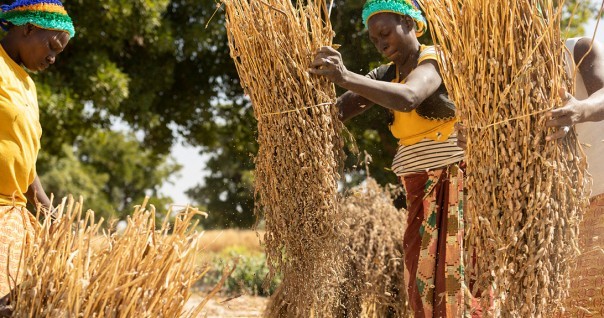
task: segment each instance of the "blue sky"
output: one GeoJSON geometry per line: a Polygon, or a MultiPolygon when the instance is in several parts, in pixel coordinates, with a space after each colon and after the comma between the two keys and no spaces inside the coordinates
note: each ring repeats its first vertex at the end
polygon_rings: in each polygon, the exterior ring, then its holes
{"type": "MultiPolygon", "coordinates": [[[[203,178],[209,174],[205,164],[208,157],[200,154],[200,148],[190,147],[179,143],[172,148],[172,154],[176,161],[184,167],[179,174],[171,177],[170,180],[175,184],[165,184],[161,189],[162,194],[172,197],[175,204],[180,204],[185,205],[191,201],[185,194],[186,190],[195,186],[203,182],[203,178]]],[[[604,19],[598,27],[595,39],[604,43],[604,19]]],[[[585,36],[593,36],[596,25],[596,20],[591,20],[586,26],[586,32],[585,36]]],[[[593,2],[600,3],[598,0],[593,2]]]]}

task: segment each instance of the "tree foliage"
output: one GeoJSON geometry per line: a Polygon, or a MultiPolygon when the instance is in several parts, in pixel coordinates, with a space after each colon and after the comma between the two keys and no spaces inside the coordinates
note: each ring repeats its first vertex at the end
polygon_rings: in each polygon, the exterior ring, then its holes
{"type": "MultiPolygon", "coordinates": [[[[562,34],[568,38],[586,35],[585,34],[585,24],[592,18],[596,17],[599,7],[597,0],[586,1],[582,0],[565,0],[564,4],[561,24],[562,34]]],[[[555,3],[559,3],[559,1],[555,1],[555,3]]]]}
{"type": "MultiPolygon", "coordinates": [[[[155,175],[153,169],[164,165],[173,143],[179,135],[190,145],[201,146],[202,151],[211,155],[208,165],[211,174],[202,183],[187,193],[210,212],[210,221],[217,226],[247,226],[253,223],[253,157],[257,149],[255,123],[249,101],[243,94],[228,48],[224,23],[224,12],[216,2],[207,0],[69,0],[64,4],[75,22],[77,33],[51,70],[34,76],[38,87],[44,135],[42,139],[43,155],[40,159],[40,175],[50,174],[46,181],[63,180],[48,186],[58,193],[79,192],[91,197],[102,192],[105,197],[97,199],[119,210],[136,201],[146,192],[153,192],[166,179],[169,169],[155,175]],[[115,118],[119,118],[143,137],[140,141],[108,132],[115,118]],[[126,176],[135,170],[141,170],[128,182],[126,176]]],[[[336,32],[335,43],[342,44],[341,51],[346,65],[352,72],[365,73],[382,60],[368,39],[360,18],[363,0],[335,0],[331,18],[336,32]]],[[[346,124],[361,151],[367,151],[372,157],[371,173],[380,183],[397,182],[389,168],[397,144],[388,131],[387,123],[388,113],[380,107],[374,107],[365,114],[346,124]]],[[[577,33],[592,13],[593,7],[578,6],[573,23],[577,33]]],[[[348,170],[359,164],[360,156],[351,154],[347,163],[348,170]]],[[[348,171],[353,183],[364,169],[357,173],[348,171]]],[[[567,6],[581,1],[567,1],[567,6]]]]}
{"type": "Polygon", "coordinates": [[[143,148],[133,135],[121,132],[98,131],[86,138],[77,141],[74,147],[63,145],[61,156],[51,156],[44,153],[39,160],[39,165],[45,172],[40,176],[46,191],[54,194],[58,200],[68,195],[81,196],[85,199],[85,207],[93,209],[97,214],[106,218],[117,217],[122,219],[131,213],[133,205],[142,203],[145,196],[151,196],[150,203],[163,208],[170,200],[159,194],[159,188],[166,178],[179,169],[178,165],[172,162],[164,155],[159,156],[149,149],[143,148]]]}

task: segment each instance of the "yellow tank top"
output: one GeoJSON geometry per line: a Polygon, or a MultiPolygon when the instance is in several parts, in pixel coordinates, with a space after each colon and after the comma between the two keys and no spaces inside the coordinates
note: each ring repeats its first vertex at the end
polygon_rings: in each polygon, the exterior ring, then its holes
{"type": "Polygon", "coordinates": [[[25,70],[11,59],[0,44],[0,205],[12,205],[25,206],[27,201],[25,195],[28,188],[34,181],[36,174],[35,164],[40,146],[40,140],[42,132],[39,120],[39,114],[35,84],[25,70]]]}
{"type": "MultiPolygon", "coordinates": [[[[393,111],[394,116],[394,120],[390,128],[391,132],[395,138],[399,139],[399,145],[409,146],[417,143],[425,139],[429,139],[442,142],[447,141],[450,136],[454,131],[455,118],[447,120],[437,120],[427,119],[418,115],[416,111],[406,112],[393,111]]],[[[431,59],[436,60],[436,53],[433,46],[426,46],[422,45],[420,49],[420,54],[418,60],[418,65],[423,61],[431,59]]],[[[405,83],[405,79],[400,80],[398,76],[391,82],[405,83]]]]}

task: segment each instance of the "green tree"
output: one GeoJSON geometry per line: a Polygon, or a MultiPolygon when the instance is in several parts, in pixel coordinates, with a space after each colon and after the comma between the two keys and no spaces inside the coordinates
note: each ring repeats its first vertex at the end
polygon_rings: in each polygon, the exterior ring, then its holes
{"type": "MultiPolygon", "coordinates": [[[[568,38],[579,36],[583,36],[585,33],[585,24],[592,18],[596,17],[599,7],[599,3],[593,0],[589,1],[575,0],[565,0],[563,10],[561,25],[562,35],[568,38]]],[[[559,4],[559,1],[555,2],[559,4]]]]}
{"type": "Polygon", "coordinates": [[[55,195],[53,202],[55,206],[64,198],[69,195],[73,195],[75,200],[79,200],[80,196],[84,199],[84,208],[94,210],[97,215],[107,218],[115,216],[115,209],[102,191],[102,187],[109,181],[109,175],[97,172],[95,169],[81,162],[77,157],[72,147],[68,145],[64,145],[62,151],[62,156],[49,156],[43,153],[38,160],[45,163],[48,167],[44,173],[39,176],[49,194],[55,195]]]}
{"type": "Polygon", "coordinates": [[[251,111],[247,110],[249,106],[222,104],[216,106],[226,117],[217,124],[215,129],[216,137],[216,142],[205,145],[206,151],[213,153],[206,165],[211,174],[205,178],[203,186],[198,186],[187,191],[188,196],[193,198],[209,212],[209,217],[204,223],[211,227],[249,227],[256,221],[252,216],[253,204],[253,174],[254,168],[253,157],[257,150],[257,144],[255,140],[256,132],[256,123],[251,111]]]}
{"type": "Polygon", "coordinates": [[[44,171],[40,176],[47,192],[53,193],[58,200],[69,194],[84,197],[84,207],[94,210],[97,214],[107,218],[115,217],[123,218],[131,213],[133,205],[140,204],[146,195],[151,197],[150,203],[162,209],[171,201],[159,194],[159,188],[169,175],[179,170],[180,166],[174,163],[165,155],[159,156],[141,145],[132,134],[104,131],[98,131],[87,138],[77,141],[75,147],[68,145],[62,146],[62,156],[54,156],[43,153],[39,161],[44,171]]]}

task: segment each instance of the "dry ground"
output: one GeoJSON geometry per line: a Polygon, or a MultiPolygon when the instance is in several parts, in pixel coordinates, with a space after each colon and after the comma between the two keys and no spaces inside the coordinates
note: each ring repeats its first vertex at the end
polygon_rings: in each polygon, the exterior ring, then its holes
{"type": "MultiPolygon", "coordinates": [[[[223,296],[218,296],[208,302],[199,316],[199,318],[205,317],[210,318],[243,318],[260,317],[268,301],[268,298],[245,295],[229,300],[229,297],[223,296]]],[[[189,300],[184,310],[189,310],[202,301],[203,297],[198,295],[193,295],[189,300]]]]}
{"type": "Polygon", "coordinates": [[[204,246],[204,252],[209,252],[218,253],[229,247],[237,246],[246,248],[249,251],[254,251],[263,252],[263,248],[260,244],[260,240],[258,235],[263,236],[264,232],[260,230],[259,234],[252,230],[223,229],[225,230],[211,230],[205,231],[202,237],[202,246],[204,246]]]}

